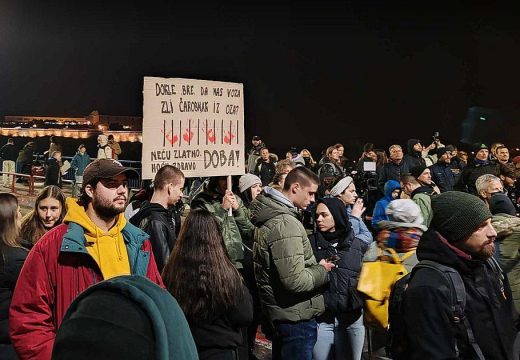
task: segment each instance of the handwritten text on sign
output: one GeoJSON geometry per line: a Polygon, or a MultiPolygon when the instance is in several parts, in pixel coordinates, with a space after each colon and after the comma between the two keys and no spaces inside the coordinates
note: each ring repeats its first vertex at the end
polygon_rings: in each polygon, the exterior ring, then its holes
{"type": "Polygon", "coordinates": [[[174,165],[183,171],[187,177],[238,175],[244,174],[244,113],[243,84],[189,79],[145,77],[144,83],[142,179],[153,179],[157,171],[166,164],[174,165]]]}

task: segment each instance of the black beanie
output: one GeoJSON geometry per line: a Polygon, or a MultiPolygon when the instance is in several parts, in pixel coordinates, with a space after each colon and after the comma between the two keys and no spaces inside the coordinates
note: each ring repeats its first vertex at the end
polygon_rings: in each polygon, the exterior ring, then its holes
{"type": "Polygon", "coordinates": [[[453,243],[465,240],[485,221],[490,218],[492,215],[485,203],[477,197],[473,195],[456,191],[449,191],[431,198],[431,204],[433,213],[432,224],[436,231],[443,235],[449,242],[453,243]]]}
{"type": "Polygon", "coordinates": [[[447,152],[448,152],[448,148],[446,147],[439,147],[441,148],[437,148],[436,153],[437,157],[440,159],[441,156],[447,152]]]}
{"type": "Polygon", "coordinates": [[[508,196],[502,193],[496,193],[491,196],[489,203],[490,210],[493,215],[500,213],[508,214],[516,217],[516,210],[512,202],[508,196]]]}
{"type": "Polygon", "coordinates": [[[418,166],[413,166],[410,170],[410,174],[416,178],[416,179],[423,173],[426,168],[426,166],[422,165],[416,165],[418,166]]]}

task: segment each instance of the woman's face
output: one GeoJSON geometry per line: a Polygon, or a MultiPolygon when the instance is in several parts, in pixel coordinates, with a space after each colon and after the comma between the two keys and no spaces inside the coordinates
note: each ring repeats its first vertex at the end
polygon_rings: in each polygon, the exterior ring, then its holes
{"type": "Polygon", "coordinates": [[[16,217],[16,221],[15,221],[17,229],[20,230],[21,228],[22,218],[22,216],[19,205],[17,208],[16,217]]]}
{"type": "Polygon", "coordinates": [[[343,157],[344,149],[343,147],[339,147],[338,149],[337,147],[338,153],[338,154],[341,158],[342,155],[343,157]]]}
{"type": "Polygon", "coordinates": [[[50,230],[56,223],[59,219],[62,211],[60,202],[57,199],[48,197],[39,202],[37,209],[38,217],[41,223],[45,228],[46,230],[50,230]]]}
{"type": "Polygon", "coordinates": [[[252,198],[253,200],[261,193],[262,189],[262,184],[254,184],[250,189],[252,198]]]}
{"type": "Polygon", "coordinates": [[[340,196],[340,198],[345,204],[346,205],[353,205],[357,199],[357,195],[356,188],[354,184],[355,183],[351,183],[340,196]]]}
{"type": "Polygon", "coordinates": [[[331,159],[334,160],[339,160],[339,153],[337,149],[333,149],[335,150],[332,150],[331,155],[331,159]]]}
{"type": "Polygon", "coordinates": [[[303,150],[301,154],[302,156],[303,157],[310,157],[310,153],[308,151],[304,150],[304,152],[303,150]]]}
{"type": "Polygon", "coordinates": [[[334,219],[327,206],[323,203],[319,203],[316,209],[316,221],[318,228],[320,232],[331,232],[335,231],[335,223],[334,219]]]}

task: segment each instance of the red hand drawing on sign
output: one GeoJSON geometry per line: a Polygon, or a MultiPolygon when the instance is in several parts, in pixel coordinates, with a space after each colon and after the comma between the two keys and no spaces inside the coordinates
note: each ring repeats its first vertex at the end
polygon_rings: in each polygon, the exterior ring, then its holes
{"type": "Polygon", "coordinates": [[[184,141],[190,143],[194,135],[193,131],[189,130],[191,129],[186,129],[186,131],[183,135],[183,137],[184,141]]]}
{"type": "Polygon", "coordinates": [[[234,136],[230,131],[227,131],[227,135],[224,138],[224,142],[229,145],[231,144],[233,138],[235,138],[235,134],[234,136]]]}
{"type": "Polygon", "coordinates": [[[206,135],[206,139],[211,143],[215,143],[216,139],[216,137],[213,133],[213,129],[206,129],[208,128],[204,129],[206,135]]]}
{"type": "Polygon", "coordinates": [[[172,136],[173,131],[169,131],[166,135],[162,129],[161,130],[161,131],[164,135],[168,142],[172,145],[173,145],[178,141],[178,137],[179,136],[175,135],[172,136]]]}

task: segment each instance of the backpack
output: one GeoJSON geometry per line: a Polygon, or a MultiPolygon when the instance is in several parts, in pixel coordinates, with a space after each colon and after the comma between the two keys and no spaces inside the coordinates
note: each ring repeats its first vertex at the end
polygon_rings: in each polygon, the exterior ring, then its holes
{"type": "MultiPolygon", "coordinates": [[[[405,293],[412,278],[417,271],[422,268],[426,268],[434,270],[443,275],[449,286],[450,292],[451,321],[454,326],[462,326],[467,336],[470,345],[473,350],[477,360],[485,360],[482,352],[476,341],[469,321],[465,315],[466,294],[464,284],[460,275],[455,269],[430,260],[421,260],[414,268],[411,272],[396,282],[392,288],[389,301],[389,333],[387,351],[394,360],[404,360],[409,358],[407,335],[406,326],[404,320],[404,313],[403,302],[405,293]]],[[[458,345],[456,346],[457,358],[459,353],[458,345]]]]}

